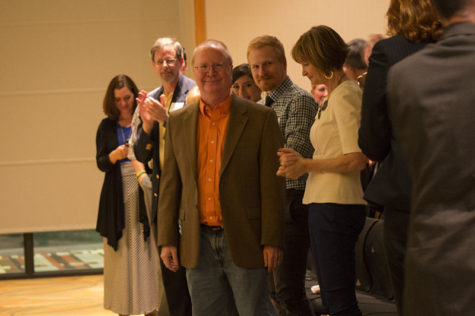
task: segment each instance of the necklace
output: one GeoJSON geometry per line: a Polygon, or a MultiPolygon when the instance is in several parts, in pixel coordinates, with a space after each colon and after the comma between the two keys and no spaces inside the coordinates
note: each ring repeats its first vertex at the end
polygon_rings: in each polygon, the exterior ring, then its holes
{"type": "Polygon", "coordinates": [[[130,127],[124,127],[119,124],[119,129],[121,133],[122,137],[121,141],[122,139],[124,143],[124,144],[128,143],[130,136],[131,135],[127,135],[127,137],[126,138],[126,134],[130,134],[129,131],[130,127]],[[123,131],[126,130],[126,132],[123,131]]]}

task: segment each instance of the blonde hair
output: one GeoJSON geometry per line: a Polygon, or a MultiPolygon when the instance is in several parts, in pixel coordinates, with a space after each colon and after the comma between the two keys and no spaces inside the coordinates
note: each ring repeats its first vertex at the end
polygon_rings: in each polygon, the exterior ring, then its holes
{"type": "Polygon", "coordinates": [[[247,54],[248,58],[251,51],[256,49],[260,49],[264,47],[271,47],[276,52],[278,59],[284,63],[286,63],[285,51],[283,45],[276,37],[268,35],[265,35],[254,38],[248,45],[247,54]]]}
{"type": "Polygon", "coordinates": [[[397,35],[401,35],[410,41],[415,43],[422,42],[434,42],[440,37],[442,30],[442,25],[439,19],[439,15],[432,4],[431,0],[391,0],[389,8],[387,12],[388,26],[388,35],[394,36],[397,35]]]}

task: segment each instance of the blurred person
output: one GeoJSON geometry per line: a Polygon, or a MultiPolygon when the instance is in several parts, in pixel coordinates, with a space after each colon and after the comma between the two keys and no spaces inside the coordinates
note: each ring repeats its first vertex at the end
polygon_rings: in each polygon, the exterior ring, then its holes
{"type": "MultiPolygon", "coordinates": [[[[294,149],[305,157],[311,157],[313,150],[309,137],[310,128],[314,121],[317,110],[317,105],[310,93],[295,85],[287,74],[287,64],[283,45],[276,37],[265,35],[252,39],[248,46],[247,57],[254,80],[260,89],[266,92],[266,97],[258,103],[268,105],[276,112],[284,142],[284,147],[294,149]]],[[[309,248],[308,221],[308,207],[302,204],[302,199],[305,187],[306,175],[296,179],[286,179],[286,212],[284,248],[284,257],[282,265],[277,268],[269,278],[269,291],[276,307],[281,315],[313,315],[312,309],[305,292],[305,281],[307,257],[309,248]]]]}
{"type": "Polygon", "coordinates": [[[394,138],[387,108],[387,73],[393,65],[426,46],[427,43],[433,42],[438,38],[441,26],[438,15],[432,5],[430,0],[392,0],[387,13],[389,34],[393,36],[375,43],[370,60],[370,64],[363,94],[361,126],[359,132],[359,144],[363,152],[373,161],[382,162],[378,170],[366,189],[364,198],[374,204],[382,206],[384,217],[384,235],[393,288],[399,314],[402,313],[402,298],[404,286],[404,265],[411,200],[411,184],[409,172],[400,149],[400,145],[394,138]]]}
{"type": "Polygon", "coordinates": [[[248,64],[242,64],[237,66],[233,69],[232,92],[241,97],[252,101],[257,102],[261,99],[261,91],[254,81],[250,68],[248,64]]]}
{"type": "Polygon", "coordinates": [[[96,230],[104,237],[104,308],[122,315],[138,314],[157,315],[156,311],[158,304],[158,255],[155,241],[150,236],[150,227],[146,217],[143,193],[138,186],[135,172],[131,162],[127,157],[128,149],[128,141],[131,131],[132,114],[137,105],[135,99],[138,94],[138,90],[134,82],[127,75],[119,75],[111,79],[104,98],[103,109],[107,117],[101,121],[97,132],[96,141],[97,154],[96,159],[98,168],[106,174],[100,196],[99,211],[96,230]]]}
{"type": "MultiPolygon", "coordinates": [[[[163,168],[163,163],[165,142],[166,122],[170,112],[182,108],[185,104],[187,93],[195,86],[195,82],[182,74],[184,58],[182,45],[175,39],[164,37],[156,40],[151,49],[151,56],[153,69],[161,80],[162,85],[150,92],[143,91],[139,92],[138,102],[142,124],[138,127],[137,138],[133,149],[138,160],[145,164],[153,159],[152,182],[152,222],[157,223],[157,212],[159,196],[160,178],[163,168]]],[[[182,267],[175,273],[170,272],[160,261],[163,286],[164,285],[166,302],[171,316],[191,316],[191,302],[187,287],[185,271],[182,267]]]]}
{"type": "Polygon", "coordinates": [[[308,176],[303,203],[309,204],[309,224],[312,254],[315,260],[322,301],[327,308],[330,315],[361,315],[355,295],[355,245],[365,221],[365,203],[360,182],[360,170],[364,168],[368,160],[357,145],[357,134],[360,120],[361,98],[362,91],[355,81],[349,79],[341,69],[347,55],[348,47],[338,33],[329,27],[322,25],[314,27],[302,34],[292,49],[292,56],[296,62],[302,65],[302,75],[308,77],[312,84],[323,83],[328,87],[329,95],[323,106],[319,108],[319,112],[310,132],[310,138],[315,149],[313,158],[305,158],[292,149],[282,148],[278,153],[281,165],[277,174],[294,179],[308,172],[308,176]]]}
{"type": "Polygon", "coordinates": [[[377,42],[386,38],[383,34],[377,33],[373,33],[375,34],[369,34],[367,42],[368,42],[368,46],[364,53],[364,60],[367,66],[368,65],[369,67],[369,58],[372,52],[372,50],[374,46],[377,42]]]}
{"type": "Polygon", "coordinates": [[[368,48],[369,48],[369,44],[365,40],[361,39],[354,39],[347,43],[349,48],[343,67],[345,73],[349,79],[357,81],[365,75],[369,65],[365,62],[364,55],[368,48]]]}
{"type": "Polygon", "coordinates": [[[158,243],[161,248],[161,259],[169,270],[176,271],[182,264],[186,269],[187,279],[192,300],[193,316],[247,315],[252,316],[275,315],[266,287],[267,271],[272,271],[281,263],[282,253],[284,210],[283,192],[285,183],[275,173],[278,167],[278,159],[274,152],[283,144],[275,113],[270,109],[230,94],[232,78],[232,59],[226,46],[220,41],[208,40],[195,47],[192,60],[193,70],[201,96],[200,102],[191,104],[170,114],[167,125],[165,161],[159,202],[158,243]],[[181,235],[178,239],[178,227],[174,224],[181,219],[181,235]]]}
{"type": "Polygon", "coordinates": [[[324,98],[325,99],[328,95],[328,87],[324,84],[312,84],[312,86],[311,93],[314,98],[319,106],[323,105],[324,98]]]}
{"type": "Polygon", "coordinates": [[[405,279],[402,315],[475,315],[475,251],[475,106],[475,0],[432,0],[433,4],[440,16],[444,27],[442,35],[435,44],[429,44],[422,49],[391,67],[388,76],[388,115],[394,141],[399,144],[412,181],[411,209],[405,260],[405,279]]]}

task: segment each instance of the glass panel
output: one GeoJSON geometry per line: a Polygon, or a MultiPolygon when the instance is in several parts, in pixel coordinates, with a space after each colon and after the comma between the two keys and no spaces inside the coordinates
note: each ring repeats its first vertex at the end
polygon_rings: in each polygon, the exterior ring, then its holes
{"type": "Polygon", "coordinates": [[[14,273],[24,273],[25,269],[24,262],[24,249],[23,234],[7,234],[3,235],[0,235],[0,275],[4,275],[14,273]]]}
{"type": "Polygon", "coordinates": [[[35,272],[39,272],[67,270],[103,269],[103,247],[102,238],[98,233],[93,230],[86,230],[84,231],[66,231],[54,232],[34,233],[34,260],[35,272]]]}

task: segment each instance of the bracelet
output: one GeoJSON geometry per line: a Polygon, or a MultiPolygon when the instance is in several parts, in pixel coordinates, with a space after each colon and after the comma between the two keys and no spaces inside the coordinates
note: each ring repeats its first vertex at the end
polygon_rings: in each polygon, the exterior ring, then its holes
{"type": "Polygon", "coordinates": [[[143,174],[147,172],[144,170],[142,170],[136,174],[136,178],[139,179],[139,177],[143,174]]]}

